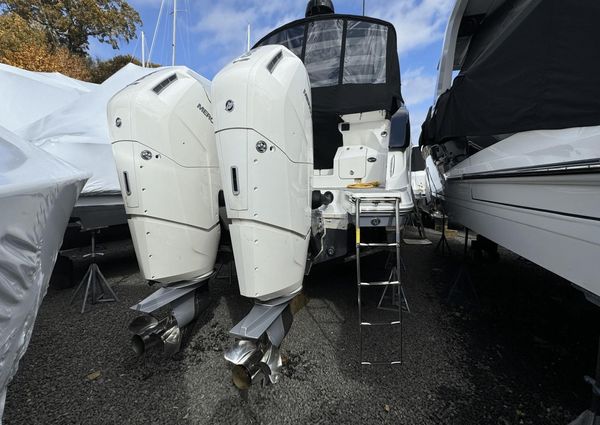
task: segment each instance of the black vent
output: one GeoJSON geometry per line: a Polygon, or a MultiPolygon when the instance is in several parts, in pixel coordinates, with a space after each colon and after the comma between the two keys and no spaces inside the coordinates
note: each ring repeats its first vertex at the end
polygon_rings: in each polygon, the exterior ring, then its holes
{"type": "Polygon", "coordinates": [[[168,77],[152,89],[156,94],[160,94],[163,90],[177,80],[177,76],[176,74],[172,74],[172,75],[168,77]]]}
{"type": "Polygon", "coordinates": [[[271,60],[267,66],[268,71],[272,74],[274,69],[281,60],[283,56],[282,51],[278,51],[280,52],[271,60]]]}

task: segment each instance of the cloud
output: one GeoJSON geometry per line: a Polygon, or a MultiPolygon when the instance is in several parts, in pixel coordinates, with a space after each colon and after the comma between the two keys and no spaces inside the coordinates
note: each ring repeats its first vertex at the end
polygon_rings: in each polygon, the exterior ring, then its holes
{"type": "Polygon", "coordinates": [[[297,4],[291,7],[288,2],[268,2],[257,0],[238,1],[240,0],[221,0],[209,9],[205,8],[192,10],[191,14],[196,24],[189,29],[199,41],[197,47],[198,53],[202,56],[211,58],[211,62],[203,65],[203,71],[210,75],[219,70],[225,63],[246,51],[247,29],[248,22],[251,26],[251,44],[253,44],[273,29],[295,19],[303,16],[303,4],[297,4]]]}
{"type": "Polygon", "coordinates": [[[390,7],[390,0],[373,0],[367,3],[367,15],[379,18],[390,22],[395,26],[398,40],[398,53],[402,54],[426,46],[443,39],[444,31],[454,0],[405,0],[401,2],[394,2],[394,6],[390,7]]]}
{"type": "Polygon", "coordinates": [[[421,131],[421,126],[425,119],[430,105],[420,105],[416,107],[409,108],[410,119],[411,129],[411,143],[414,145],[418,145],[418,143],[421,131]]]}
{"type": "MultiPolygon", "coordinates": [[[[149,6],[154,8],[158,8],[160,5],[162,0],[129,0],[128,2],[135,8],[139,10],[141,8],[149,6]]],[[[164,5],[167,6],[167,4],[164,5]]]]}
{"type": "Polygon", "coordinates": [[[432,74],[428,75],[424,74],[424,69],[422,67],[415,69],[411,69],[403,73],[402,78],[402,92],[404,100],[408,106],[420,104],[426,100],[429,104],[433,99],[434,89],[437,78],[437,75],[432,74]]]}
{"type": "Polygon", "coordinates": [[[416,145],[421,132],[421,125],[425,119],[429,108],[433,104],[435,86],[437,79],[437,74],[434,69],[431,74],[426,73],[423,67],[413,69],[409,69],[402,74],[402,95],[410,112],[411,130],[411,137],[412,143],[416,145]]]}

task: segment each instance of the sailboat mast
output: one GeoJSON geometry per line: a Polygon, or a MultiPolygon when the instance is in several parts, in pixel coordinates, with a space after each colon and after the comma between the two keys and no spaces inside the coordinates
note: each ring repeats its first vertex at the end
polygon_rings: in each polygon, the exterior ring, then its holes
{"type": "Polygon", "coordinates": [[[172,66],[176,65],[175,64],[176,54],[176,35],[177,13],[177,0],[173,0],[173,22],[172,43],[172,66]]]}
{"type": "Polygon", "coordinates": [[[152,38],[152,41],[150,47],[150,52],[149,50],[147,65],[150,63],[156,39],[157,34],[159,27],[161,18],[163,11],[165,0],[161,0],[161,3],[157,20],[156,24],[152,38]]]}
{"type": "Polygon", "coordinates": [[[146,68],[145,57],[145,35],[143,30],[141,33],[141,41],[142,45],[141,50],[141,57],[142,67],[146,68]]]}
{"type": "Polygon", "coordinates": [[[247,51],[250,51],[250,34],[251,30],[250,23],[248,23],[247,26],[247,51]]]}

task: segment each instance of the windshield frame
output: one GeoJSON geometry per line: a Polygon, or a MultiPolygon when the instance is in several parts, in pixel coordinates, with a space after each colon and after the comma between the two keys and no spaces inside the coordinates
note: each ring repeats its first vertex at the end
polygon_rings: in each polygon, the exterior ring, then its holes
{"type": "MultiPolygon", "coordinates": [[[[339,66],[336,70],[338,80],[336,84],[316,82],[312,87],[321,87],[350,86],[357,83],[349,82],[345,82],[349,74],[345,70],[345,65],[347,61],[346,51],[347,31],[350,22],[363,22],[380,26],[385,28],[385,39],[382,47],[385,53],[384,60],[383,82],[380,78],[373,82],[362,83],[362,84],[383,85],[400,78],[393,75],[395,66],[390,62],[397,62],[397,52],[395,47],[391,53],[390,45],[396,46],[396,32],[394,27],[391,23],[375,18],[355,15],[335,14],[323,14],[301,19],[293,21],[275,29],[260,39],[253,47],[254,48],[264,45],[274,36],[282,34],[286,31],[299,28],[303,26],[304,34],[301,41],[302,45],[291,49],[302,61],[308,68],[312,65],[305,62],[306,56],[308,34],[311,23],[322,21],[341,21],[342,25],[341,46],[339,57],[339,66]],[[395,58],[391,58],[390,54],[395,55],[395,58]]],[[[280,45],[287,47],[287,45],[279,42],[280,45]]],[[[311,74],[311,83],[314,83],[313,78],[311,74]]]]}

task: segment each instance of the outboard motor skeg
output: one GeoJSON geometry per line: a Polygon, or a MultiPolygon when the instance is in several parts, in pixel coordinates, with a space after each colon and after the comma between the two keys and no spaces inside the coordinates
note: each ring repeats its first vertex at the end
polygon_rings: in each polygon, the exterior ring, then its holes
{"type": "Polygon", "coordinates": [[[283,46],[264,46],[249,52],[235,60],[216,75],[212,84],[212,92],[217,150],[228,219],[231,219],[230,231],[241,295],[265,301],[288,295],[301,290],[311,227],[311,182],[313,154],[310,81],[306,70],[299,58],[283,46]]]}

